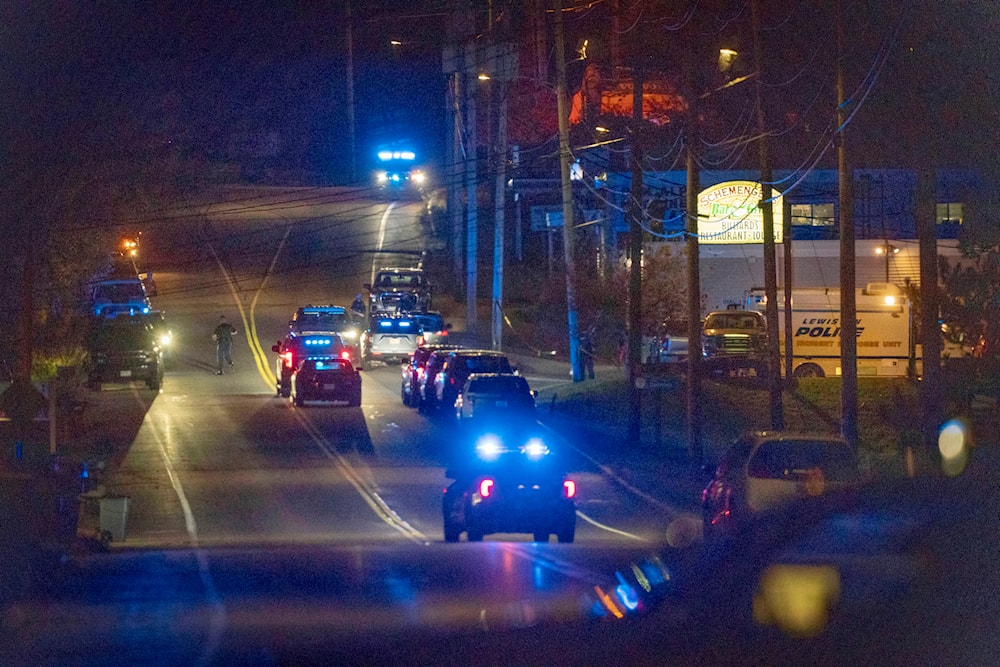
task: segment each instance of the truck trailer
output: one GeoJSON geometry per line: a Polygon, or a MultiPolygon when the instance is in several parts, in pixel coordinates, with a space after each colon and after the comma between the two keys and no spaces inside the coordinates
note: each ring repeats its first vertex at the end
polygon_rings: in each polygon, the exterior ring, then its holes
{"type": "MultiPolygon", "coordinates": [[[[865,288],[856,290],[856,320],[853,325],[841,322],[840,290],[831,288],[796,288],[792,290],[790,315],[782,290],[778,294],[778,328],[783,365],[787,349],[785,337],[785,316],[792,317],[792,372],[795,377],[821,377],[841,375],[841,338],[844,331],[854,331],[857,342],[858,376],[905,377],[912,373],[921,374],[920,348],[914,343],[912,306],[905,292],[897,285],[890,283],[869,283],[865,288]]],[[[748,298],[748,307],[765,313],[766,299],[763,289],[754,288],[748,298]]]]}

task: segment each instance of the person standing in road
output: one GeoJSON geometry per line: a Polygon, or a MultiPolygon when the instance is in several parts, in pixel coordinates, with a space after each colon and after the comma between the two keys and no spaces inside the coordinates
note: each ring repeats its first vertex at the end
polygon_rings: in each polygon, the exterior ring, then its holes
{"type": "Polygon", "coordinates": [[[218,366],[217,375],[223,375],[224,364],[228,364],[230,368],[234,367],[231,355],[233,338],[238,332],[226,319],[223,314],[220,318],[220,322],[213,332],[213,339],[215,340],[217,348],[217,358],[218,366]]]}
{"type": "Polygon", "coordinates": [[[352,303],[351,308],[352,316],[355,322],[359,324],[363,322],[366,312],[366,308],[362,296],[359,292],[352,303]]]}

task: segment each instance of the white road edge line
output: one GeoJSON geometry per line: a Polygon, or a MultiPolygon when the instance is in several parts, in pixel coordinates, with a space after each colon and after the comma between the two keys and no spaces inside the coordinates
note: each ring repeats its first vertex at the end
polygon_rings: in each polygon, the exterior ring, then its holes
{"type": "MultiPolygon", "coordinates": [[[[205,589],[207,597],[212,609],[208,643],[196,664],[214,664],[217,650],[221,647],[223,631],[226,625],[226,608],[219,595],[211,574],[207,553],[200,547],[196,521],[182,484],[172,465],[170,458],[164,445],[160,430],[150,419],[149,424],[151,433],[164,463],[164,468],[181,506],[184,517],[185,524],[198,565],[199,576],[205,589]]],[[[147,408],[135,391],[133,389],[135,400],[147,408]]]]}
{"type": "MultiPolygon", "coordinates": [[[[384,244],[385,233],[388,219],[391,212],[396,206],[395,202],[391,202],[387,207],[380,219],[378,237],[376,245],[376,252],[381,251],[384,244]]],[[[375,276],[377,269],[376,259],[373,255],[371,273],[369,283],[374,284],[375,280],[375,276]]]]}
{"type": "Polygon", "coordinates": [[[576,514],[585,521],[598,528],[639,542],[650,542],[646,538],[618,529],[605,525],[593,519],[581,511],[577,509],[576,514]]]}

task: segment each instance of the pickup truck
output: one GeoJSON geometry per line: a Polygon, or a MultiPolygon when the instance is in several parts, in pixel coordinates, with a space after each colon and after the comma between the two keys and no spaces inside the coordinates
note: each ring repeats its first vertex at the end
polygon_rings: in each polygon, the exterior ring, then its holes
{"type": "Polygon", "coordinates": [[[765,320],[761,313],[747,310],[727,310],[708,313],[703,323],[702,332],[703,359],[708,372],[727,375],[733,372],[745,372],[751,369],[758,375],[762,375],[766,369],[767,335],[765,320]]]}

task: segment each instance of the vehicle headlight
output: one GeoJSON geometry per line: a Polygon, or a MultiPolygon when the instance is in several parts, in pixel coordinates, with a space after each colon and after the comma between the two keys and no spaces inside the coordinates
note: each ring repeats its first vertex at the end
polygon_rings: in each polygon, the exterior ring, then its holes
{"type": "Polygon", "coordinates": [[[172,341],[172,333],[168,332],[160,335],[160,343],[161,347],[169,346],[172,341]]]}
{"type": "Polygon", "coordinates": [[[494,435],[487,435],[480,438],[476,444],[476,452],[478,457],[484,460],[494,460],[499,457],[503,450],[502,444],[499,438],[494,435]]]}
{"type": "Polygon", "coordinates": [[[549,452],[547,445],[539,438],[532,438],[523,446],[522,451],[529,459],[536,460],[540,459],[547,455],[549,452]]]}
{"type": "Polygon", "coordinates": [[[342,338],[346,340],[356,341],[359,337],[359,331],[356,329],[349,329],[341,332],[342,338]]]}
{"type": "Polygon", "coordinates": [[[426,175],[421,172],[413,172],[411,175],[411,180],[415,183],[419,185],[423,184],[426,180],[426,175]]]}

